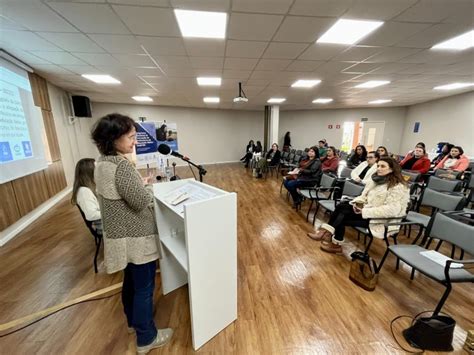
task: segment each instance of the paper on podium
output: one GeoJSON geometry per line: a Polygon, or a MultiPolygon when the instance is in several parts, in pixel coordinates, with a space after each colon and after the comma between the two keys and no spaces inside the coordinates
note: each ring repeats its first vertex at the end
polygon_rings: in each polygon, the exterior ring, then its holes
{"type": "Polygon", "coordinates": [[[176,212],[180,214],[184,214],[184,206],[189,203],[205,200],[209,199],[216,196],[217,194],[193,183],[189,183],[174,190],[173,190],[164,196],[163,200],[176,212]]]}

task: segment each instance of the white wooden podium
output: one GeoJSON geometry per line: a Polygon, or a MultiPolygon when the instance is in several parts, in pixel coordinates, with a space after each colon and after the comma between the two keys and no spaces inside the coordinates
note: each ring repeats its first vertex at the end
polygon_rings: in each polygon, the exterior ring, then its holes
{"type": "Polygon", "coordinates": [[[198,349],[237,318],[237,211],[236,194],[227,192],[191,179],[187,179],[154,184],[155,210],[162,255],[160,262],[163,294],[167,294],[188,283],[193,345],[194,350],[198,349]],[[189,198],[174,207],[169,201],[183,191],[187,192],[189,198]]]}

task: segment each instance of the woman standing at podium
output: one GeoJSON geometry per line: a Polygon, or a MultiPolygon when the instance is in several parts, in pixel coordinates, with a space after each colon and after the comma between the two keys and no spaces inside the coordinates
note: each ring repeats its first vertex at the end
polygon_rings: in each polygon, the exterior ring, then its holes
{"type": "Polygon", "coordinates": [[[133,153],[136,142],[136,133],[135,122],[129,117],[114,113],[102,117],[95,126],[92,133],[92,138],[101,154],[95,172],[97,195],[101,209],[104,233],[104,261],[107,273],[113,273],[124,270],[122,301],[130,333],[136,331],[137,339],[137,353],[146,354],[152,349],[166,344],[171,338],[173,332],[170,328],[157,330],[153,317],[153,296],[155,284],[156,262],[160,255],[156,239],[158,233],[153,214],[153,193],[144,186],[144,182],[139,173],[125,155],[133,153]]]}

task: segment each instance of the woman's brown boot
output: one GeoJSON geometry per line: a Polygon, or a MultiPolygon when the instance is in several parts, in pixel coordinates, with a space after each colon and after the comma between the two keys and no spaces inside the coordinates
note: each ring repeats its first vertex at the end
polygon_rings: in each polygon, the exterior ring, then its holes
{"type": "Polygon", "coordinates": [[[335,231],[334,227],[331,226],[327,224],[322,224],[321,226],[316,232],[312,233],[307,233],[308,237],[309,237],[314,240],[319,241],[331,241],[331,239],[335,231]]]}

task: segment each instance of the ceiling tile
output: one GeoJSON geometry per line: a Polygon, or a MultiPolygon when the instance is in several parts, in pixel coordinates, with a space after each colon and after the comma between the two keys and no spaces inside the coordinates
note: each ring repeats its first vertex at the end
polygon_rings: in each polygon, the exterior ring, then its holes
{"type": "Polygon", "coordinates": [[[436,24],[412,36],[407,39],[401,41],[396,44],[399,47],[424,48],[429,48],[438,43],[451,38],[462,33],[466,32],[469,28],[464,25],[450,24],[436,24]]]}
{"type": "Polygon", "coordinates": [[[64,50],[69,51],[85,52],[96,53],[104,52],[104,50],[91,40],[83,34],[77,33],[64,33],[42,32],[38,32],[38,35],[53,43],[58,46],[64,50]]]}
{"type": "Polygon", "coordinates": [[[295,15],[315,16],[328,17],[338,17],[342,15],[350,6],[353,0],[340,0],[336,1],[332,0],[296,0],[290,10],[290,14],[295,15]]]}
{"type": "Polygon", "coordinates": [[[23,62],[28,65],[31,66],[38,64],[51,64],[51,62],[50,62],[45,59],[38,57],[33,54],[20,49],[13,49],[7,49],[7,52],[23,62]]]}
{"type": "Polygon", "coordinates": [[[369,62],[379,63],[386,62],[394,62],[398,61],[403,58],[411,55],[421,51],[421,49],[411,48],[386,47],[381,49],[381,51],[368,59],[369,62]]]}
{"type": "Polygon", "coordinates": [[[353,64],[344,69],[343,72],[348,73],[368,73],[374,70],[380,66],[380,64],[376,63],[360,63],[356,64],[353,64]]]}
{"type": "Polygon", "coordinates": [[[5,30],[27,30],[27,28],[15,22],[0,15],[0,29],[5,30]]]}
{"type": "Polygon", "coordinates": [[[384,48],[380,47],[370,47],[358,46],[354,46],[339,54],[332,60],[343,61],[362,61],[366,60],[373,55],[379,52],[384,48]]]}
{"type": "Polygon", "coordinates": [[[202,0],[198,1],[192,0],[171,0],[172,7],[177,8],[189,10],[206,11],[229,12],[230,8],[230,0],[202,0]]]}
{"type": "Polygon", "coordinates": [[[442,0],[421,0],[416,4],[408,9],[395,18],[396,21],[417,22],[428,22],[437,23],[449,16],[454,12],[458,11],[465,12],[473,12],[473,5],[471,1],[467,0],[452,0],[448,1],[442,0]]]}
{"type": "Polygon", "coordinates": [[[407,9],[416,3],[419,0],[355,0],[349,9],[344,15],[344,18],[373,20],[387,20],[407,9]]]}
{"type": "Polygon", "coordinates": [[[140,35],[171,36],[181,36],[173,10],[171,9],[148,7],[124,6],[113,6],[113,8],[120,17],[125,23],[132,33],[140,35]]]}
{"type": "Polygon", "coordinates": [[[86,74],[94,74],[99,73],[99,70],[98,70],[92,66],[88,65],[61,65],[61,67],[71,72],[79,75],[86,74]]]}
{"type": "Polygon", "coordinates": [[[390,74],[399,73],[399,72],[412,66],[411,64],[403,63],[380,63],[378,68],[374,71],[374,74],[390,74]]]}
{"type": "Polygon", "coordinates": [[[2,15],[31,30],[36,31],[67,32],[78,32],[77,29],[72,26],[47,6],[38,1],[3,1],[1,5],[1,11],[2,15]]]}
{"type": "Polygon", "coordinates": [[[343,51],[348,47],[346,46],[337,45],[329,44],[317,44],[317,43],[310,46],[306,51],[302,53],[298,59],[307,60],[328,60],[332,58],[343,51]]]}
{"type": "Polygon", "coordinates": [[[225,79],[238,79],[243,81],[249,77],[251,73],[251,71],[241,70],[224,70],[222,74],[222,78],[225,79]]]}
{"type": "Polygon", "coordinates": [[[2,30],[2,34],[0,38],[0,43],[10,45],[15,48],[27,50],[57,51],[61,49],[50,42],[40,37],[36,34],[32,32],[24,31],[6,30],[2,30]]]}
{"type": "Polygon", "coordinates": [[[226,57],[225,60],[224,65],[224,69],[239,70],[253,70],[256,65],[258,61],[258,59],[245,58],[230,58],[226,57]]]}
{"type": "Polygon", "coordinates": [[[263,13],[286,14],[293,0],[238,0],[233,0],[232,5],[232,11],[250,12],[263,13]]]}
{"type": "Polygon", "coordinates": [[[270,59],[261,59],[255,69],[256,70],[261,70],[265,71],[272,70],[282,70],[288,66],[291,62],[290,60],[270,59]]]}
{"type": "Polygon", "coordinates": [[[225,52],[225,40],[221,39],[211,39],[189,38],[185,38],[184,41],[184,45],[186,49],[187,54],[191,56],[214,56],[223,57],[225,52]]]}
{"type": "Polygon", "coordinates": [[[75,26],[85,33],[119,34],[128,34],[129,32],[120,19],[112,10],[108,5],[102,4],[67,3],[54,2],[48,4],[75,26]]]}
{"type": "Polygon", "coordinates": [[[461,62],[465,60],[474,60],[474,49],[467,52],[435,51],[435,50],[428,49],[404,58],[399,61],[405,63],[420,63],[443,64],[452,64],[457,62],[461,62]]]}
{"type": "Polygon", "coordinates": [[[95,65],[100,65],[107,66],[105,65],[114,66],[120,66],[120,62],[117,60],[111,55],[107,53],[79,53],[71,52],[74,56],[79,58],[84,61],[84,62],[94,66],[95,65]]]}
{"type": "Polygon", "coordinates": [[[275,33],[283,18],[283,16],[275,15],[251,14],[232,13],[230,19],[230,23],[228,27],[228,39],[255,40],[270,40],[275,33]]]}
{"type": "Polygon", "coordinates": [[[361,40],[358,44],[360,45],[383,46],[391,46],[412,36],[432,26],[431,24],[392,22],[391,21],[385,23],[375,31],[367,37],[361,40]]]}
{"type": "Polygon", "coordinates": [[[306,42],[310,43],[314,42],[328,29],[333,25],[336,19],[292,16],[287,16],[278,30],[274,38],[276,41],[299,42],[306,42]]]}
{"type": "Polygon", "coordinates": [[[144,67],[154,67],[155,65],[149,57],[148,55],[140,54],[114,54],[114,57],[121,63],[126,66],[139,67],[143,66],[144,67]]]}
{"type": "Polygon", "coordinates": [[[260,58],[269,42],[253,41],[247,41],[227,40],[226,55],[227,57],[250,58],[260,58]]]}
{"type": "Polygon", "coordinates": [[[165,71],[166,73],[168,69],[191,69],[191,63],[188,56],[159,56],[158,57],[154,57],[154,58],[165,71]]]}
{"type": "Polygon", "coordinates": [[[320,66],[326,62],[322,61],[314,61],[298,60],[294,60],[285,70],[289,71],[293,71],[310,72],[315,70],[320,66]]]}
{"type": "Polygon", "coordinates": [[[182,38],[153,37],[149,37],[137,36],[138,43],[141,43],[150,54],[159,55],[186,55],[186,51],[183,42],[182,38]]]}
{"type": "Polygon", "coordinates": [[[92,39],[108,52],[113,53],[144,54],[143,50],[140,45],[140,43],[136,40],[134,36],[128,35],[124,36],[118,35],[108,35],[96,34],[92,34],[88,36],[92,39]]]}
{"type": "Polygon", "coordinates": [[[69,71],[60,67],[61,66],[51,64],[51,65],[44,64],[40,64],[38,65],[34,65],[33,68],[35,72],[39,72],[41,73],[53,75],[58,74],[70,74],[68,75],[74,74],[69,71]]]}
{"type": "Polygon", "coordinates": [[[195,69],[222,69],[223,67],[224,58],[222,57],[189,57],[189,58],[191,62],[191,66],[195,69]]]}
{"type": "Polygon", "coordinates": [[[63,65],[85,65],[85,63],[81,60],[66,52],[53,52],[39,51],[35,51],[33,54],[39,57],[49,61],[54,64],[63,65]]]}
{"type": "MultiPolygon", "coordinates": [[[[168,0],[107,0],[108,3],[113,4],[125,5],[146,6],[170,7],[170,1],[168,0]]],[[[91,0],[89,1],[95,2],[95,0],[91,0]]]]}
{"type": "Polygon", "coordinates": [[[289,59],[293,59],[299,56],[304,49],[309,46],[307,44],[299,43],[291,43],[275,42],[271,42],[264,53],[263,58],[274,58],[289,59]]]}

